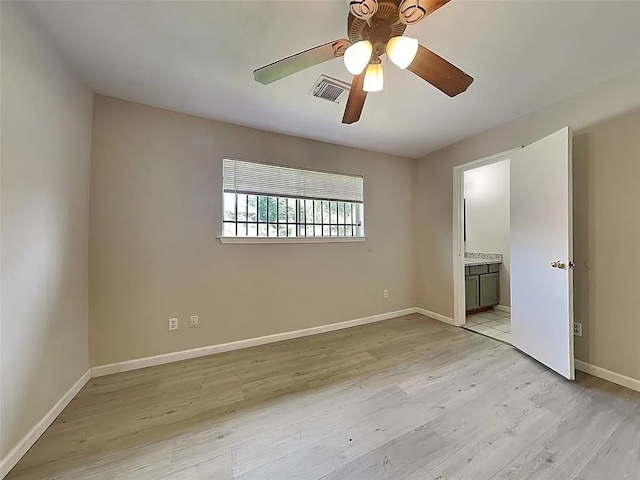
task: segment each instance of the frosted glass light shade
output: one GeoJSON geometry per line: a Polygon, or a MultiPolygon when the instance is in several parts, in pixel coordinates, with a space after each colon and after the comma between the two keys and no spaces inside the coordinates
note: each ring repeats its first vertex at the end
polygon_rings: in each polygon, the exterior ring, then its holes
{"type": "Polygon", "coordinates": [[[366,92],[377,92],[383,90],[383,68],[381,63],[367,65],[363,86],[363,90],[366,92]]]}
{"type": "Polygon", "coordinates": [[[364,71],[371,58],[373,48],[371,42],[367,40],[363,40],[353,44],[347,48],[344,54],[344,62],[345,66],[350,73],[354,75],[358,75],[364,71]]]}
{"type": "Polygon", "coordinates": [[[401,69],[406,69],[413,61],[417,53],[419,44],[417,39],[404,36],[397,36],[391,38],[388,42],[386,48],[386,52],[392,62],[401,69]]]}

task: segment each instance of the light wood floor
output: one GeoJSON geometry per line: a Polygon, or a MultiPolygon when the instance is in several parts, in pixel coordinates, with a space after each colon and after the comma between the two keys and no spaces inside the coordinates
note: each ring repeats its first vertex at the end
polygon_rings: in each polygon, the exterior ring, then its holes
{"type": "Polygon", "coordinates": [[[587,480],[640,479],[640,394],[580,373],[576,382],[566,381],[504,343],[416,315],[351,329],[91,380],[10,474],[7,479],[136,479],[244,479],[292,480],[309,479],[400,480],[496,479],[587,480]]]}

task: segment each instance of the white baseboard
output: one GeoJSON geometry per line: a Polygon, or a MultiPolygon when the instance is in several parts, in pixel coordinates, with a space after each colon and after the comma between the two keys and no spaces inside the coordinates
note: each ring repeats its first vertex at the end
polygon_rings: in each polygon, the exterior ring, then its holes
{"type": "Polygon", "coordinates": [[[4,478],[40,437],[89,380],[91,377],[91,371],[87,370],[82,376],[63,396],[39,422],[9,451],[5,457],[0,460],[0,479],[4,478]]]}
{"type": "Polygon", "coordinates": [[[126,361],[102,365],[90,368],[92,377],[96,377],[159,365],[225,352],[256,346],[338,330],[385,320],[411,314],[416,313],[415,307],[405,309],[332,324],[248,339],[164,354],[126,361]]]}
{"type": "Polygon", "coordinates": [[[507,313],[511,313],[511,308],[508,306],[501,305],[497,305],[493,307],[495,308],[493,309],[507,313]]]}
{"type": "Polygon", "coordinates": [[[640,392],[640,380],[623,375],[576,359],[575,364],[576,369],[611,382],[628,388],[640,392]]]}
{"type": "Polygon", "coordinates": [[[446,323],[450,325],[455,325],[454,319],[437,313],[420,308],[415,308],[416,313],[418,313],[424,316],[446,323]]]}

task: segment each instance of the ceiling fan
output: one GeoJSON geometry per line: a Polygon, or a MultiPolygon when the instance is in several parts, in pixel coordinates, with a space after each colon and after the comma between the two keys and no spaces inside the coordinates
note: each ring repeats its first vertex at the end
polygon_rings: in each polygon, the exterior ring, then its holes
{"type": "Polygon", "coordinates": [[[445,0],[348,0],[349,8],[347,23],[348,39],[338,39],[285,58],[255,70],[254,77],[257,82],[265,85],[310,67],[338,57],[343,57],[347,70],[354,75],[342,122],[349,125],[359,120],[368,93],[383,90],[383,70],[380,57],[386,53],[390,60],[401,69],[407,69],[451,97],[464,92],[472,82],[473,78],[419,43],[416,39],[403,35],[407,26],[414,25],[450,1],[445,0]]]}

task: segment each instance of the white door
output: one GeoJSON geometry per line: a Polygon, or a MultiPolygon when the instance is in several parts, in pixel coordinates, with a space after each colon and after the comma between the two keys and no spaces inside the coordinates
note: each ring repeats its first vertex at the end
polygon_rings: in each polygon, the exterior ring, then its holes
{"type": "Polygon", "coordinates": [[[511,244],[511,314],[512,342],[514,346],[570,380],[575,379],[573,333],[572,214],[571,137],[571,129],[567,127],[515,152],[511,158],[510,216],[511,244]]]}

